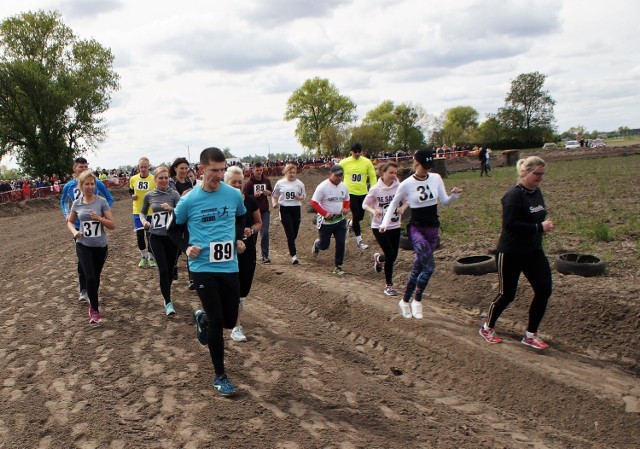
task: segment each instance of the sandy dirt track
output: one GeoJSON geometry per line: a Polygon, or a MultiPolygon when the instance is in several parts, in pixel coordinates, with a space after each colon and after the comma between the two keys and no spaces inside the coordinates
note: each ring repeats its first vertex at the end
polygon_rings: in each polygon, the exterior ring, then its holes
{"type": "MultiPolygon", "coordinates": [[[[483,316],[497,288],[497,274],[475,277],[453,275],[451,263],[474,249],[446,244],[437,254],[437,270],[428,289],[424,320],[404,320],[397,312],[397,301],[382,294],[385,279],[371,270],[373,248],[360,252],[349,238],[344,278],[332,276],[333,246],[313,261],[309,252],[316,233],[309,214],[304,214],[298,245],[300,266],[290,265],[283,231],[274,213],[272,217],[272,266],[259,265],[251,294],[246,303],[244,323],[249,342],[237,343],[227,339],[227,370],[240,392],[233,400],[220,397],[210,386],[212,370],[207,350],[195,340],[190,311],[199,306],[197,295],[187,290],[183,258],[180,262],[180,277],[172,289],[178,315],[167,319],[164,314],[155,270],[137,268],[137,250],[131,226],[130,203],[121,192],[113,210],[118,229],[109,233],[109,256],[103,274],[101,296],[102,325],[90,327],[85,304],[78,303],[74,247],[55,202],[44,200],[0,211],[1,242],[0,279],[2,294],[0,349],[0,448],[462,448],[593,448],[630,449],[640,447],[640,299],[637,272],[599,278],[554,275],[554,295],[541,330],[553,347],[541,354],[520,344],[531,292],[526,282],[520,287],[519,298],[501,319],[503,344],[487,345],[477,333],[483,316]]],[[[401,287],[410,268],[413,254],[403,250],[396,267],[396,286],[401,287]]],[[[310,193],[327,174],[318,171],[300,176],[310,193]]]]}

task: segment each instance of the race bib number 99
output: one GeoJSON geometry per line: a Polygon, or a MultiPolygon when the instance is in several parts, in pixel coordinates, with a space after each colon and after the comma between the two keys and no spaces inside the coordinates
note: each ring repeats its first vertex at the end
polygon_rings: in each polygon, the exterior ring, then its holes
{"type": "Polygon", "coordinates": [[[101,223],[97,221],[85,221],[81,223],[81,228],[83,235],[83,237],[88,238],[92,238],[99,237],[103,235],[103,228],[101,223]]]}
{"type": "Polygon", "coordinates": [[[233,260],[234,256],[234,242],[230,241],[225,242],[210,242],[210,249],[209,262],[214,263],[226,262],[233,260]]]}
{"type": "Polygon", "coordinates": [[[296,198],[296,192],[294,191],[285,191],[284,194],[284,199],[287,200],[295,200],[296,198]]]}

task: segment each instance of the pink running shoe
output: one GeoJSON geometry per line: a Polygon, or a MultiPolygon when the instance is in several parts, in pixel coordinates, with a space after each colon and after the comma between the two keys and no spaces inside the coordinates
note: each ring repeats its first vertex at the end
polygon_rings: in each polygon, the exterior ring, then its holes
{"type": "Polygon", "coordinates": [[[101,317],[99,313],[100,312],[93,311],[93,312],[90,319],[90,324],[97,324],[101,322],[101,317]]]}
{"type": "Polygon", "coordinates": [[[489,343],[500,343],[502,340],[502,338],[498,336],[493,328],[489,328],[485,329],[486,328],[482,325],[479,331],[480,335],[489,343]]]}
{"type": "Polygon", "coordinates": [[[524,335],[521,341],[524,344],[533,347],[533,348],[542,350],[547,348],[550,346],[544,342],[538,335],[539,334],[535,333],[531,336],[527,336],[527,334],[524,335]]]}

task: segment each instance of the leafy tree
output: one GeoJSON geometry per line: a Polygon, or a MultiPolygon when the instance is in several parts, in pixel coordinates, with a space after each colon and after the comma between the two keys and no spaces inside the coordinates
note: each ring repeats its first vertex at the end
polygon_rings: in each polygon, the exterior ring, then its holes
{"type": "Polygon", "coordinates": [[[385,100],[376,107],[368,112],[362,122],[362,126],[370,126],[376,129],[385,143],[385,147],[389,146],[391,142],[397,126],[397,119],[394,113],[395,108],[394,103],[390,100],[385,100]]]}
{"type": "Polygon", "coordinates": [[[542,142],[545,135],[553,134],[553,124],[555,120],[553,111],[556,102],[547,91],[542,90],[546,76],[538,72],[520,74],[516,79],[511,81],[511,89],[505,99],[505,107],[499,110],[498,115],[503,125],[511,129],[514,137],[525,143],[542,142]]]}
{"type": "Polygon", "coordinates": [[[20,178],[21,176],[19,169],[11,168],[11,169],[4,165],[0,165],[0,180],[14,180],[20,178]]]}
{"type": "Polygon", "coordinates": [[[477,133],[479,113],[472,106],[457,106],[446,111],[442,132],[449,144],[460,142],[469,142],[474,140],[477,133]]]}
{"type": "Polygon", "coordinates": [[[478,128],[478,141],[484,143],[492,143],[501,141],[506,134],[505,130],[495,114],[487,114],[487,119],[480,124],[478,128]]]}
{"type": "Polygon", "coordinates": [[[13,153],[25,173],[35,176],[50,173],[66,173],[70,171],[73,158],[97,147],[106,137],[103,114],[108,109],[111,92],[119,89],[118,78],[112,67],[114,58],[111,51],[94,40],[80,40],[73,33],[71,29],[64,25],[58,12],[24,12],[0,22],[0,156],[13,153]]]}
{"type": "Polygon", "coordinates": [[[426,113],[422,107],[410,104],[403,103],[394,108],[394,114],[396,122],[396,126],[392,138],[393,148],[402,150],[417,149],[425,144],[425,137],[422,128],[426,122],[426,113]]]}
{"type": "Polygon", "coordinates": [[[316,150],[319,154],[323,154],[322,133],[324,129],[331,126],[340,128],[354,121],[356,105],[350,98],[340,94],[337,88],[326,79],[317,77],[305,81],[301,87],[295,90],[288,100],[284,119],[288,121],[297,119],[296,136],[303,147],[316,150]]]}
{"type": "Polygon", "coordinates": [[[328,155],[337,155],[341,153],[341,149],[344,149],[348,140],[348,131],[342,127],[339,127],[331,125],[324,128],[321,132],[321,145],[324,150],[324,153],[328,155]]]}
{"type": "Polygon", "coordinates": [[[364,152],[369,155],[378,153],[388,148],[388,142],[380,128],[370,125],[361,125],[351,129],[351,134],[350,143],[346,146],[344,153],[349,153],[345,150],[350,149],[352,144],[358,142],[362,145],[364,152]]]}

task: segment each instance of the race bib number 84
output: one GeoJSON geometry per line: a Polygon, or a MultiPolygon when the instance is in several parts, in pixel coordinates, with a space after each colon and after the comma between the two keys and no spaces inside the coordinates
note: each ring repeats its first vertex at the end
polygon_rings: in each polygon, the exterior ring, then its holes
{"type": "Polygon", "coordinates": [[[225,262],[233,260],[234,256],[234,242],[230,241],[224,242],[210,242],[210,249],[209,262],[216,263],[225,262]]]}

